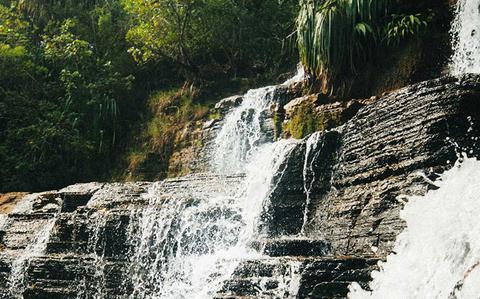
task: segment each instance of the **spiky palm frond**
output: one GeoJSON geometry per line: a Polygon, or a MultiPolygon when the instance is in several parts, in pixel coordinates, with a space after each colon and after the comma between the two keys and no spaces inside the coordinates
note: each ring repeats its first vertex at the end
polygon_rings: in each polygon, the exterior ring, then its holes
{"type": "Polygon", "coordinates": [[[375,46],[380,30],[377,25],[388,14],[389,0],[302,0],[300,13],[297,22],[297,35],[301,61],[309,74],[315,77],[321,84],[322,91],[330,94],[334,93],[340,95],[348,93],[349,82],[356,71],[371,54],[375,50],[375,46]]]}

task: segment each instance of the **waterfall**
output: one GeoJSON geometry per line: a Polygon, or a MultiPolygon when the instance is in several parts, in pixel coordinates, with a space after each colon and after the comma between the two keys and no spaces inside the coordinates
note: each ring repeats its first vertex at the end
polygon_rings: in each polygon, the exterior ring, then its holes
{"type": "Polygon", "coordinates": [[[300,235],[305,235],[305,228],[307,224],[309,213],[309,209],[311,202],[311,192],[315,182],[316,177],[313,164],[317,155],[320,153],[317,149],[318,148],[321,135],[321,132],[316,132],[309,137],[306,141],[306,147],[304,163],[303,170],[303,183],[304,191],[306,198],[304,211],[303,218],[303,222],[301,230],[300,235]]]}
{"type": "Polygon", "coordinates": [[[480,1],[476,0],[458,0],[456,5],[455,18],[452,27],[452,42],[454,53],[450,67],[450,72],[455,75],[467,73],[480,73],[480,1]]]}
{"type": "Polygon", "coordinates": [[[426,195],[410,198],[401,214],[402,218],[406,221],[407,227],[403,233],[399,235],[394,249],[395,253],[388,256],[386,263],[380,265],[382,271],[373,273],[374,280],[370,285],[373,292],[362,290],[356,283],[351,288],[350,298],[390,298],[394,299],[425,298],[478,298],[479,294],[480,262],[480,223],[477,218],[480,213],[480,161],[470,158],[466,158],[444,174],[435,183],[438,189],[429,191],[426,195]]]}
{"type": "MultiPolygon", "coordinates": [[[[268,129],[267,119],[278,87],[271,86],[248,91],[241,105],[233,110],[225,117],[223,125],[214,142],[215,148],[211,156],[213,172],[201,175],[193,175],[186,178],[155,183],[144,197],[149,205],[132,212],[132,221],[129,228],[130,242],[134,245],[131,254],[131,269],[134,291],[129,298],[209,298],[219,291],[224,281],[230,277],[240,261],[260,256],[249,245],[258,235],[258,222],[271,188],[272,180],[284,160],[298,142],[294,140],[282,140],[275,143],[268,129]]],[[[298,80],[300,75],[291,80],[298,80]]]]}
{"type": "Polygon", "coordinates": [[[240,106],[227,115],[223,126],[215,140],[215,149],[212,161],[213,166],[218,173],[240,173],[244,172],[248,161],[252,158],[260,144],[270,141],[262,128],[267,115],[271,107],[275,92],[277,87],[272,86],[251,90],[246,93],[240,106]]]}
{"type": "Polygon", "coordinates": [[[23,298],[22,293],[25,287],[25,277],[29,263],[31,259],[40,255],[45,251],[48,239],[55,223],[55,217],[46,221],[42,228],[37,232],[33,239],[31,244],[24,249],[20,256],[19,256],[12,262],[11,271],[8,281],[8,285],[10,294],[13,298],[23,298]]]}
{"type": "MultiPolygon", "coordinates": [[[[286,169],[284,162],[298,145],[298,140],[282,140],[274,142],[272,105],[281,104],[288,85],[302,79],[304,74],[300,73],[282,85],[250,90],[245,94],[241,105],[230,110],[219,125],[214,141],[206,146],[211,170],[206,173],[196,173],[183,177],[152,183],[134,183],[135,191],[127,184],[90,184],[73,186],[57,191],[29,195],[17,205],[12,215],[0,216],[0,239],[4,238],[8,247],[0,255],[0,261],[8,263],[7,279],[0,288],[0,297],[16,298],[42,296],[58,293],[73,298],[117,298],[150,299],[212,298],[223,292],[241,264],[266,258],[254,244],[262,238],[262,223],[273,186],[286,169]],[[40,284],[31,283],[41,280],[40,284]]],[[[274,278],[279,287],[275,289],[278,298],[290,298],[298,289],[301,262],[291,261],[284,267],[271,266],[277,268],[270,277],[264,277],[258,287],[272,294],[270,278],[274,278]]]]}

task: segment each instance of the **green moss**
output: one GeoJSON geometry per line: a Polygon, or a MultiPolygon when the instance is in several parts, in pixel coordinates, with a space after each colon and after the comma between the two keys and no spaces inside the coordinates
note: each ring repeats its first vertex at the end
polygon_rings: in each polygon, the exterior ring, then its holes
{"type": "Polygon", "coordinates": [[[209,120],[217,120],[221,119],[222,116],[220,112],[218,111],[213,111],[215,112],[211,112],[208,116],[209,120]]]}
{"type": "Polygon", "coordinates": [[[311,106],[303,105],[296,109],[294,116],[286,123],[287,129],[291,137],[299,139],[303,138],[317,131],[321,131],[325,129],[324,123],[324,119],[314,114],[311,106]]]}
{"type": "Polygon", "coordinates": [[[319,131],[323,131],[329,129],[338,125],[340,121],[338,114],[329,112],[321,113],[316,113],[312,104],[304,104],[295,109],[293,116],[283,125],[284,135],[292,137],[298,139],[304,138],[309,135],[315,132],[319,131]]]}

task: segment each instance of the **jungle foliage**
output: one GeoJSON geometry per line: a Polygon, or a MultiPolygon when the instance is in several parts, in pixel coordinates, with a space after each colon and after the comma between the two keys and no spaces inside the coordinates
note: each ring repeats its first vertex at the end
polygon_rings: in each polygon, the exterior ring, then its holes
{"type": "MultiPolygon", "coordinates": [[[[275,81],[286,71],[293,70],[299,55],[313,85],[319,83],[323,92],[347,96],[356,77],[366,65],[410,39],[418,38],[429,27],[432,14],[428,7],[432,2],[393,0],[0,0],[0,191],[31,191],[57,188],[76,182],[126,177],[117,171],[135,169],[150,156],[159,157],[162,171],[168,168],[166,164],[178,136],[190,125],[212,116],[207,113],[213,101],[228,92],[236,92],[252,85],[275,81]],[[160,109],[167,102],[169,107],[160,109]]],[[[323,120],[297,118],[291,125],[291,134],[298,137],[323,126],[323,120]]]]}
{"type": "MultiPolygon", "coordinates": [[[[0,191],[29,191],[56,188],[76,182],[109,179],[111,171],[128,152],[141,121],[147,121],[143,114],[149,114],[148,98],[159,90],[170,90],[186,81],[203,90],[215,85],[208,82],[236,80],[242,77],[253,78],[271,76],[291,67],[296,60],[286,42],[286,37],[294,30],[298,4],[296,0],[168,0],[18,0],[0,0],[0,166],[0,191]]],[[[158,118],[147,127],[153,136],[169,135],[158,131],[170,126],[174,120],[168,115],[158,118]]],[[[205,103],[181,103],[187,113],[203,117],[207,108],[205,103]]],[[[157,149],[162,144],[154,144],[157,149]]]]}

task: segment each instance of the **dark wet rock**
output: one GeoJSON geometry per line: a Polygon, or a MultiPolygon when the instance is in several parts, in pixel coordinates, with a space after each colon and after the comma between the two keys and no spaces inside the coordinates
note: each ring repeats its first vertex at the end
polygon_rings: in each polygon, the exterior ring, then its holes
{"type": "MultiPolygon", "coordinates": [[[[256,259],[241,261],[214,298],[222,298],[345,298],[351,281],[367,287],[371,273],[392,249],[396,237],[405,226],[399,215],[405,199],[398,196],[421,194],[434,187],[425,177],[433,179],[456,162],[458,150],[453,142],[468,151],[480,148],[472,138],[480,136],[480,76],[468,75],[461,78],[447,77],[416,84],[365,103],[344,104],[345,124],[334,130],[318,133],[298,142],[273,178],[274,187],[262,214],[262,238],[252,243],[263,255],[256,259]]],[[[20,265],[24,270],[23,298],[33,298],[125,298],[133,290],[128,253],[132,245],[128,236],[135,210],[150,204],[147,194],[152,184],[148,182],[100,184],[79,184],[55,191],[26,195],[0,217],[0,298],[8,298],[8,280],[19,258],[37,249],[31,247],[38,235],[47,230],[49,235],[44,248],[20,265]]],[[[225,192],[224,187],[237,184],[243,176],[220,176],[198,174],[162,181],[158,186],[159,201],[153,204],[161,208],[175,201],[189,206],[198,203],[208,187],[213,192],[225,192]]],[[[287,87],[281,87],[274,93],[275,107],[282,107],[295,97],[287,87]]],[[[267,138],[273,139],[275,108],[265,112],[263,125],[267,138]]],[[[204,133],[211,141],[222,124],[220,120],[208,126],[204,133]]],[[[203,216],[208,217],[218,212],[214,209],[203,216]]],[[[204,149],[210,145],[206,140],[204,149]]]]}
{"type": "Polygon", "coordinates": [[[243,261],[238,266],[230,280],[226,281],[222,289],[215,298],[221,299],[232,298],[276,298],[280,295],[284,298],[323,298],[345,298],[348,293],[348,287],[352,282],[356,282],[365,287],[370,280],[370,273],[374,270],[378,269],[377,264],[379,260],[374,258],[328,257],[277,257],[273,258],[243,261]]]}
{"type": "Polygon", "coordinates": [[[305,140],[298,144],[290,154],[274,178],[273,186],[275,186],[270,195],[269,202],[265,209],[263,217],[263,230],[268,236],[273,237],[298,235],[301,231],[304,224],[304,216],[309,214],[311,202],[307,207],[306,189],[311,193],[322,194],[331,189],[331,179],[334,162],[339,144],[340,133],[333,131],[327,131],[329,132],[319,133],[313,149],[310,150],[310,156],[306,156],[308,141],[305,140]]]}
{"type": "MultiPolygon", "coordinates": [[[[472,137],[480,136],[480,75],[466,75],[460,78],[446,77],[413,85],[392,93],[359,110],[353,118],[336,130],[337,141],[325,150],[323,137],[318,139],[319,146],[311,154],[315,182],[310,194],[311,205],[307,209],[308,219],[305,231],[308,238],[325,240],[331,243],[334,254],[361,255],[376,254],[382,258],[392,250],[396,236],[404,229],[404,222],[398,217],[404,201],[397,197],[423,194],[433,186],[423,176],[434,178],[436,173],[440,173],[453,165],[457,158],[457,152],[463,150],[468,152],[479,148],[472,137]],[[455,147],[454,142],[461,148],[455,147]]],[[[273,234],[298,234],[306,197],[302,177],[306,150],[304,141],[298,145],[285,164],[287,169],[282,175],[281,182],[272,195],[269,211],[268,231],[273,234]]]]}
{"type": "Polygon", "coordinates": [[[322,240],[314,240],[303,238],[299,238],[295,239],[291,238],[289,239],[265,239],[256,241],[251,244],[251,246],[260,252],[264,254],[272,257],[289,256],[302,256],[306,257],[317,256],[325,256],[331,253],[331,249],[330,244],[322,240]]]}
{"type": "MultiPolygon", "coordinates": [[[[20,267],[24,282],[19,288],[24,298],[127,298],[132,291],[129,255],[133,241],[129,236],[130,222],[137,216],[133,211],[148,204],[147,192],[152,183],[147,182],[102,184],[96,183],[74,185],[60,190],[28,195],[18,204],[13,213],[8,214],[0,228],[0,298],[10,298],[9,281],[14,267],[20,267]],[[42,250],[33,247],[39,235],[48,235],[42,250]],[[46,214],[44,207],[55,202],[57,209],[46,214]],[[19,259],[23,257],[28,258],[18,266],[19,259]]],[[[226,186],[237,184],[242,176],[221,176],[205,174],[199,174],[162,181],[158,187],[163,201],[159,201],[159,206],[163,202],[189,200],[193,203],[200,200],[205,188],[211,188],[211,195],[215,192],[224,192],[226,186]]]]}
{"type": "Polygon", "coordinates": [[[219,101],[215,106],[216,110],[223,114],[227,113],[231,108],[239,106],[242,102],[243,100],[243,96],[239,95],[233,95],[235,96],[228,97],[219,101]]]}

